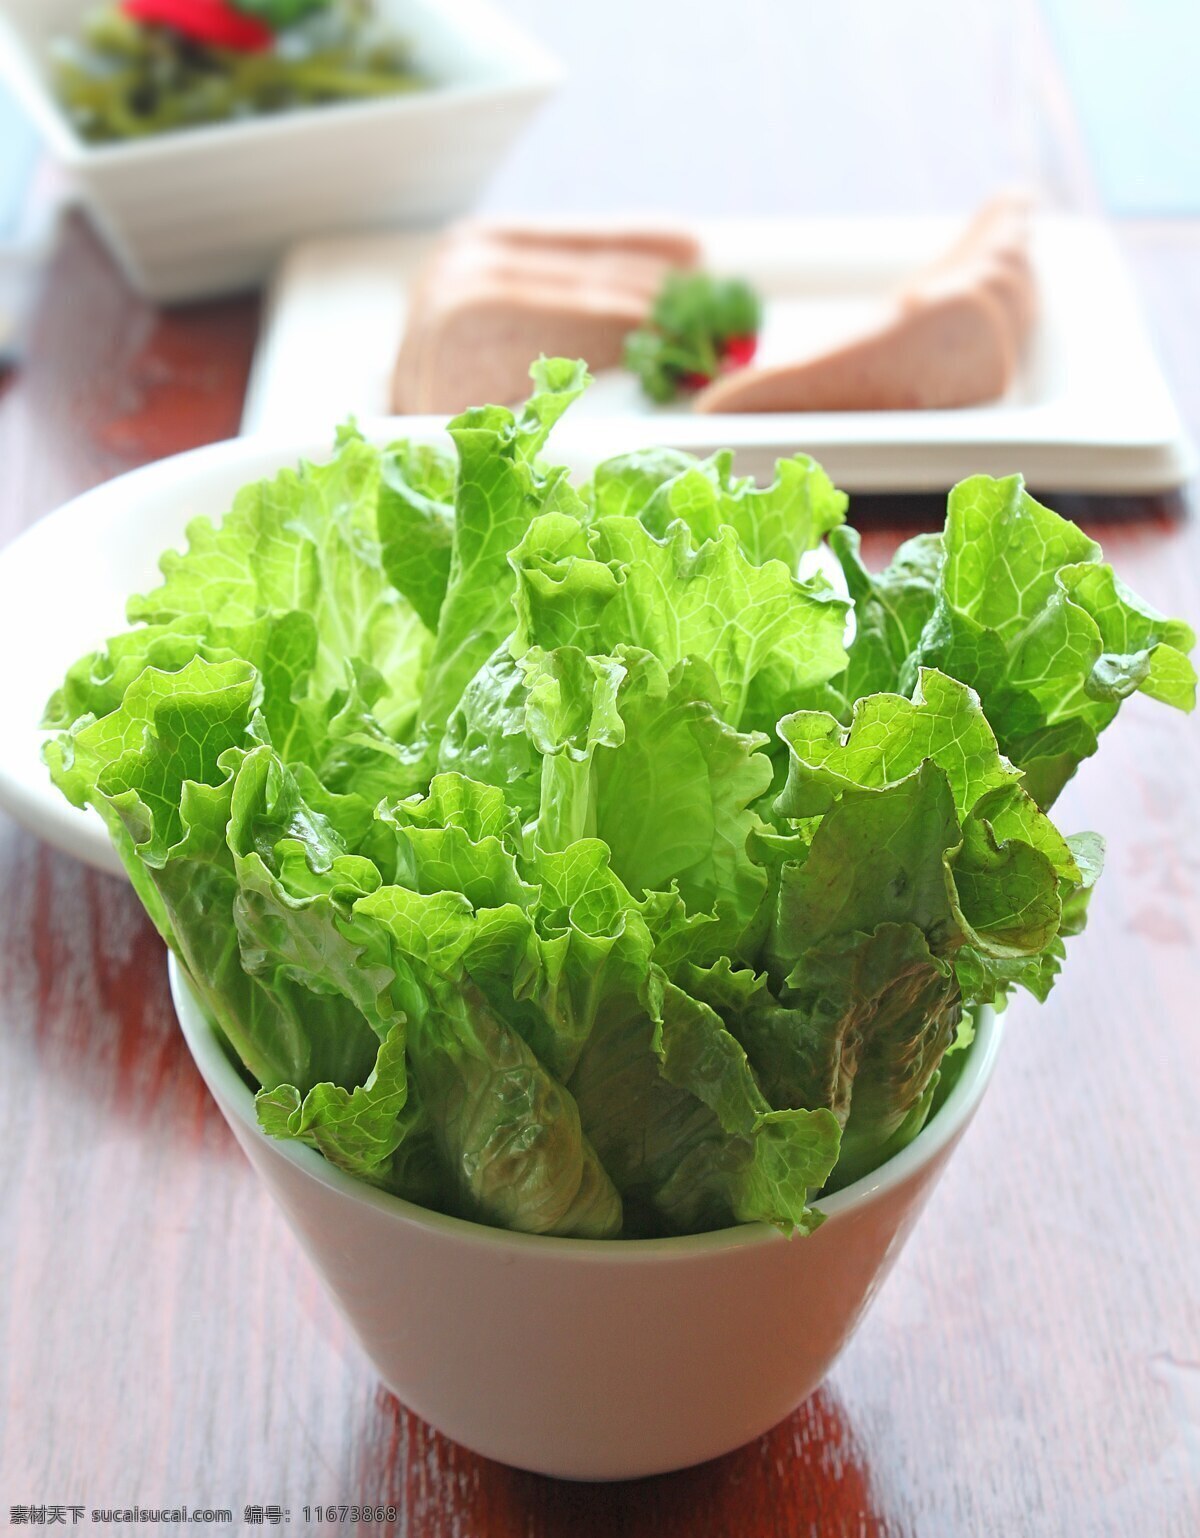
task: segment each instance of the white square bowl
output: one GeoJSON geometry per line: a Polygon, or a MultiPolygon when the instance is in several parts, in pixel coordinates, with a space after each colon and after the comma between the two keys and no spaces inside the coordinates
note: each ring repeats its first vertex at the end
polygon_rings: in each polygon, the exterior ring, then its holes
{"type": "Polygon", "coordinates": [[[0,12],[0,70],[75,183],[130,283],[155,301],[176,301],[231,291],[261,282],[291,242],[321,232],[430,225],[469,209],[525,121],[562,78],[556,59],[483,0],[376,0],[381,17],[412,42],[415,65],[434,82],[428,90],[365,102],[319,106],[241,122],[192,128],[127,143],[89,145],[77,135],[54,97],[47,53],[53,36],[74,31],[95,0],[6,0],[0,12]]]}

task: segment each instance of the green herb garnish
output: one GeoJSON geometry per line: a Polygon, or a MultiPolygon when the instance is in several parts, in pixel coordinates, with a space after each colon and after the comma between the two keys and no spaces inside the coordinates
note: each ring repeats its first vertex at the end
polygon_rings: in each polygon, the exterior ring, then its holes
{"type": "Polygon", "coordinates": [[[667,403],[685,391],[701,388],[722,372],[751,362],[761,322],[761,303],[747,283],[737,279],[722,279],[703,272],[674,272],[667,277],[645,325],[629,334],[624,349],[624,366],[638,376],[645,394],[656,403],[667,403]]]}

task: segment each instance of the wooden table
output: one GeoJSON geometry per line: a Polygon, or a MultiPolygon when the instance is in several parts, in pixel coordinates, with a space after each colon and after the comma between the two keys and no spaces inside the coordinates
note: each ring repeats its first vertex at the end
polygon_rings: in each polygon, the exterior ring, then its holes
{"type": "MultiPolygon", "coordinates": [[[[14,1504],[227,1506],[241,1531],[245,1504],[286,1509],[299,1532],[305,1503],[394,1505],[392,1530],[418,1538],[805,1535],[1045,1535],[1192,1538],[1200,1531],[1200,805],[1200,745],[1195,724],[1136,699],[1061,805],[1064,823],[1109,834],[1109,868],[1065,979],[1043,1009],[1019,1000],[987,1101],[870,1317],[826,1386],[773,1433],[719,1463],[630,1486],[567,1486],[493,1466],[440,1438],[381,1389],[210,1103],[173,1022],[160,946],[126,886],[57,855],[0,815],[0,1117],[6,1153],[0,1196],[0,1521],[14,1504]]],[[[628,0],[604,9],[518,3],[573,58],[578,88],[539,127],[498,183],[493,202],[509,208],[580,204],[579,166],[594,204],[649,204],[672,166],[680,206],[772,212],[804,206],[813,150],[795,94],[854,47],[879,90],[861,89],[878,155],[857,154],[855,184],[866,207],[894,203],[896,158],[917,156],[907,189],[917,206],[964,203],[1002,173],[1020,133],[979,80],[975,98],[947,63],[948,90],[973,118],[965,151],[896,57],[939,13],[936,4],[877,9],[864,32],[860,7],[688,6],[639,7],[660,51],[679,33],[682,70],[631,62],[631,79],[662,91],[658,110],[637,97],[619,123],[621,39],[640,11],[628,0]],[[740,183],[705,110],[699,54],[717,60],[728,27],[743,42],[713,79],[797,143],[793,178],[778,135],[740,183]],[[645,140],[657,110],[659,123],[696,121],[705,164],[676,132],[645,140]],[[777,38],[790,69],[771,70],[752,51],[777,38]],[[611,157],[587,125],[615,134],[611,157]]],[[[234,433],[256,328],[256,301],[244,298],[158,315],[129,296],[82,222],[72,223],[49,277],[25,369],[0,389],[0,542],[74,492],[144,461],[234,433]]],[[[1154,329],[1189,423],[1200,433],[1200,223],[1124,231],[1154,329]]],[[[1200,533],[1159,516],[1099,530],[1122,575],[1160,607],[1200,619],[1200,533]]],[[[1021,13],[1021,99],[1039,102],[1037,174],[1078,203],[1090,198],[1087,164],[1035,16],[1021,13]]],[[[968,46],[987,53],[995,22],[974,22],[968,46]]],[[[868,553],[882,560],[900,531],[873,533],[868,553]]],[[[851,200],[830,172],[823,207],[851,200]]],[[[820,109],[837,94],[826,78],[813,88],[820,109]]]]}

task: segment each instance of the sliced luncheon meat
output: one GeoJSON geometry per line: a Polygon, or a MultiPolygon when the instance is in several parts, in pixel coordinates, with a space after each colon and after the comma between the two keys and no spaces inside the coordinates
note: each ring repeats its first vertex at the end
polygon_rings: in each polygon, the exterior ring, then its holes
{"type": "Polygon", "coordinates": [[[479,400],[510,402],[527,394],[529,363],[541,354],[583,357],[594,371],[619,363],[625,336],[644,321],[668,271],[696,264],[700,252],[694,239],[677,231],[649,229],[552,229],[548,227],[470,224],[460,227],[439,243],[413,289],[409,318],[393,381],[393,408],[402,413],[456,412],[479,400]]]}
{"type": "Polygon", "coordinates": [[[1029,253],[1029,202],[1014,194],[1003,194],[987,202],[970,221],[956,242],[932,264],[912,275],[901,290],[902,299],[909,294],[923,294],[946,278],[975,271],[1000,299],[1010,317],[1018,340],[1024,340],[1036,316],[1036,285],[1029,253]]]}
{"type": "Polygon", "coordinates": [[[422,337],[417,350],[406,346],[395,376],[394,407],[400,413],[457,413],[479,400],[509,404],[528,392],[530,362],[543,354],[584,358],[593,370],[617,364],[624,336],[642,321],[646,308],[607,291],[565,295],[514,288],[501,292],[461,298],[443,311],[422,337]]]}
{"type": "Polygon", "coordinates": [[[694,406],[699,413],[935,409],[979,404],[1002,395],[1012,380],[1016,350],[1002,305],[988,291],[972,283],[955,292],[944,292],[925,301],[910,299],[885,325],[811,359],[763,368],[747,368],[717,381],[697,395],[694,406]]]}
{"type": "Polygon", "coordinates": [[[700,412],[857,411],[955,408],[982,404],[1002,396],[1012,383],[1021,351],[1036,316],[1036,284],[1028,253],[1027,209],[1018,199],[1003,196],[984,206],[948,251],[904,282],[877,323],[791,362],[741,370],[715,382],[696,397],[693,408],[700,412]]]}
{"type": "Polygon", "coordinates": [[[620,226],[592,228],[532,224],[520,225],[493,223],[463,226],[464,235],[481,234],[486,238],[518,250],[545,249],[591,253],[608,251],[623,254],[644,255],[676,268],[687,268],[696,265],[701,253],[696,237],[684,231],[620,226]]]}

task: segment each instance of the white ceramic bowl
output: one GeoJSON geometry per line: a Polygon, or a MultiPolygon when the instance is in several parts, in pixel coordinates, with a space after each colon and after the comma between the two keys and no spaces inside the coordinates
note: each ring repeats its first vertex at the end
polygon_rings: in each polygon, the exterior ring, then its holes
{"type": "Polygon", "coordinates": [[[828,1219],[811,1237],[788,1240],[764,1224],[665,1240],[587,1241],[514,1234],[443,1216],[367,1187],[334,1168],[312,1149],[268,1139],[257,1127],[252,1093],[230,1061],[173,958],[170,985],[188,1047],[235,1136],[267,1185],[385,1383],[404,1403],[458,1443],[496,1460],[540,1473],[576,1479],[621,1479],[666,1472],[726,1453],[770,1429],[818,1386],[846,1344],[888,1272],[984,1093],[996,1059],[1002,1025],[990,1009],[980,1010],[970,1059],[939,1113],[911,1145],[877,1171],[819,1204],[828,1219]]]}
{"type": "Polygon", "coordinates": [[[109,145],[87,145],[77,136],[52,95],[47,74],[47,47],[54,35],[72,31],[95,0],[5,0],[0,13],[0,74],[31,114],[54,154],[71,175],[129,280],[154,300],[172,301],[247,287],[265,278],[288,244],[316,233],[438,223],[471,206],[525,120],[558,83],[562,72],[554,57],[483,0],[378,0],[380,13],[412,42],[416,62],[436,84],[428,91],[352,104],[338,104],[109,145]]]}

